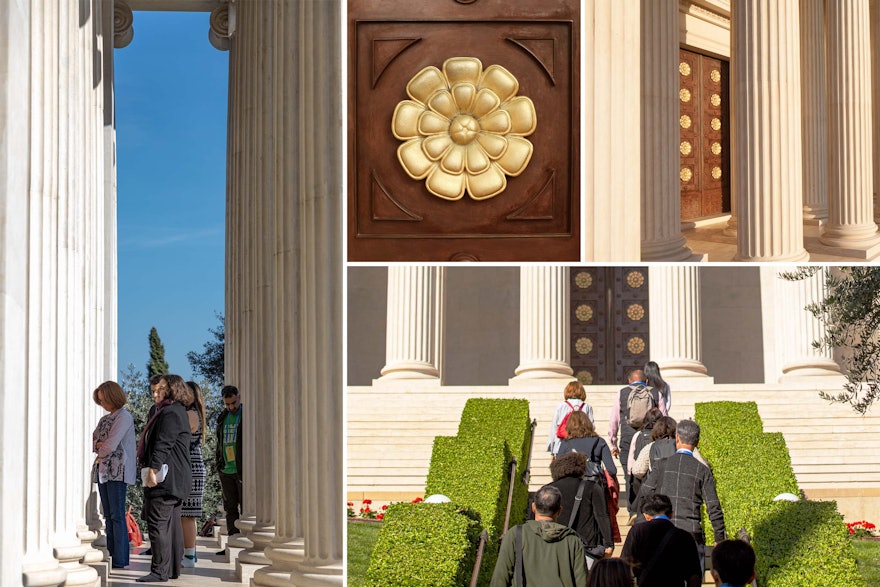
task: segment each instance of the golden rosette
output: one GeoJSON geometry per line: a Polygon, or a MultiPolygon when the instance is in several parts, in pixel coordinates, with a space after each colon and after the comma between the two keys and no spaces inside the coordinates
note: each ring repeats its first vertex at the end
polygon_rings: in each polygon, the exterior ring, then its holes
{"type": "Polygon", "coordinates": [[[519,88],[518,81],[509,71],[496,64],[484,70],[479,58],[455,57],[444,62],[442,71],[434,66],[425,67],[412,78],[406,87],[410,100],[401,101],[395,109],[392,121],[392,131],[395,137],[405,142],[398,148],[398,159],[407,174],[415,180],[426,179],[427,190],[442,199],[460,200],[466,191],[475,200],[489,199],[503,192],[507,185],[507,176],[516,177],[524,171],[532,157],[533,145],[525,137],[531,135],[536,127],[536,113],[533,102],[527,97],[516,95],[519,88]]]}

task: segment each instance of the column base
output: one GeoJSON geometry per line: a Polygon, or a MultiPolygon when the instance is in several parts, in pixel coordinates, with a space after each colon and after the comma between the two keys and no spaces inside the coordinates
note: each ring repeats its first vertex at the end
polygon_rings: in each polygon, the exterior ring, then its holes
{"type": "Polygon", "coordinates": [[[815,248],[815,252],[835,255],[863,260],[870,260],[880,256],[880,234],[877,230],[877,226],[873,224],[873,231],[869,227],[859,233],[853,234],[843,231],[838,227],[827,227],[819,237],[815,248]]]}
{"type": "Polygon", "coordinates": [[[679,235],[678,237],[667,241],[641,242],[641,259],[644,262],[659,261],[692,261],[695,255],[691,249],[686,246],[686,240],[684,236],[679,235]]]}
{"type": "Polygon", "coordinates": [[[297,587],[315,587],[340,586],[344,585],[343,578],[343,567],[341,559],[325,565],[319,564],[312,564],[305,561],[297,565],[291,575],[292,583],[297,587]]]}
{"type": "Polygon", "coordinates": [[[822,226],[827,223],[828,215],[828,211],[827,206],[815,206],[804,205],[803,212],[803,221],[805,225],[815,225],[822,226]]]}
{"type": "Polygon", "coordinates": [[[809,261],[810,257],[806,249],[803,248],[796,252],[788,255],[753,256],[749,256],[741,255],[738,251],[734,257],[733,260],[737,262],[774,262],[781,263],[809,261]]]}
{"type": "Polygon", "coordinates": [[[413,362],[397,362],[391,365],[385,366],[380,372],[380,380],[401,379],[439,379],[440,375],[439,369],[435,366],[428,363],[412,361],[413,362]]]}
{"type": "Polygon", "coordinates": [[[522,364],[515,369],[515,377],[509,381],[514,382],[521,380],[542,379],[573,379],[573,370],[567,363],[558,361],[541,361],[522,364]]]}
{"type": "Polygon", "coordinates": [[[303,538],[299,538],[286,542],[275,542],[266,548],[266,553],[272,564],[257,570],[254,575],[253,584],[258,586],[275,587],[294,587],[291,577],[292,570],[305,559],[303,538]]]}
{"type": "Polygon", "coordinates": [[[60,563],[53,558],[48,560],[28,563],[22,566],[22,583],[23,587],[56,587],[65,583],[67,576],[67,570],[58,564],[60,563]]]}
{"type": "Polygon", "coordinates": [[[70,544],[72,545],[58,546],[53,548],[53,554],[60,564],[67,572],[66,580],[64,582],[64,587],[100,587],[100,579],[96,570],[80,563],[80,560],[88,553],[89,547],[83,544],[70,544]]]}
{"type": "Polygon", "coordinates": [[[726,226],[722,231],[723,236],[736,237],[738,233],[737,220],[736,216],[731,215],[726,226]]]}
{"type": "Polygon", "coordinates": [[[780,382],[792,382],[820,378],[824,382],[828,382],[830,378],[840,379],[842,383],[846,379],[841,372],[840,367],[836,362],[831,359],[823,358],[815,358],[789,363],[782,366],[782,375],[779,379],[780,382]]]}

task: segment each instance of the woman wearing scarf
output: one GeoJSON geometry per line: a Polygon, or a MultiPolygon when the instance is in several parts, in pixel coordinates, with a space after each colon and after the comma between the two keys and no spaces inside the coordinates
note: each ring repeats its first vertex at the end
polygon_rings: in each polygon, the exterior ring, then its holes
{"type": "Polygon", "coordinates": [[[144,518],[147,523],[152,555],[151,573],[137,579],[138,582],[162,582],[179,577],[181,560],[183,556],[183,537],[181,523],[181,501],[189,495],[191,483],[191,469],[189,452],[191,435],[189,423],[184,405],[192,404],[192,393],[182,378],[176,375],[161,375],[151,379],[151,390],[156,405],[142,433],[138,447],[138,458],[144,483],[144,518]]]}
{"type": "Polygon", "coordinates": [[[127,486],[135,483],[137,471],[135,460],[135,431],[133,417],[124,407],[126,400],[125,392],[116,382],[108,381],[98,386],[93,392],[93,401],[109,413],[100,419],[93,433],[93,451],[97,454],[93,475],[93,481],[98,483],[99,494],[106,522],[107,545],[111,559],[113,568],[118,569],[129,565],[129,541],[126,520],[126,496],[127,486]]]}

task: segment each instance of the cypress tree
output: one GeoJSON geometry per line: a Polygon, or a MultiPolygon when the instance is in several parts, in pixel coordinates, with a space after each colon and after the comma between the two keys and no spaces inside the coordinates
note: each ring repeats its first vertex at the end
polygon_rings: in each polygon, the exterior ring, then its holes
{"type": "Polygon", "coordinates": [[[148,380],[155,375],[161,375],[169,373],[169,366],[165,360],[165,351],[160,339],[156,328],[152,327],[148,338],[150,350],[150,360],[147,365],[147,376],[148,380]]]}

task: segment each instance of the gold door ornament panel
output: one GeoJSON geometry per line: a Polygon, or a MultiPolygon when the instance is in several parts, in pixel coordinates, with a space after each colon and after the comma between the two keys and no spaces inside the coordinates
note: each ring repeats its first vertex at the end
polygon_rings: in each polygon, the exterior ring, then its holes
{"type": "Polygon", "coordinates": [[[436,0],[428,14],[420,3],[398,0],[349,0],[348,191],[348,260],[357,261],[499,260],[503,261],[578,260],[580,247],[578,58],[579,4],[574,0],[546,4],[522,0],[512,2],[436,0]]]}
{"type": "Polygon", "coordinates": [[[570,275],[570,301],[571,363],[575,376],[584,384],[619,384],[625,382],[626,375],[630,370],[643,367],[649,359],[648,274],[647,267],[572,267],[570,275]]]}
{"type": "Polygon", "coordinates": [[[680,79],[680,143],[681,217],[683,221],[716,215],[730,211],[730,164],[729,135],[730,131],[728,63],[721,60],[680,49],[679,75],[680,79]]]}

